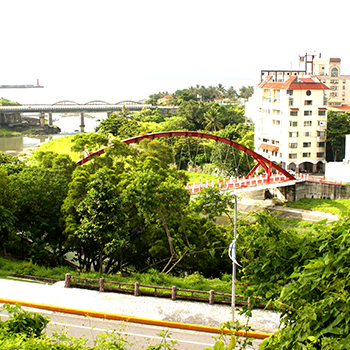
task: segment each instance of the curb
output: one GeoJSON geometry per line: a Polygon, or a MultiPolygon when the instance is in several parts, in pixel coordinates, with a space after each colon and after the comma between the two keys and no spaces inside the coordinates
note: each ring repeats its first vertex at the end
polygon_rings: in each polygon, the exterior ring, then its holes
{"type": "MultiPolygon", "coordinates": [[[[22,301],[0,298],[0,303],[6,304],[18,304],[22,306],[58,312],[101,318],[136,323],[160,326],[205,332],[230,334],[230,330],[222,330],[218,327],[190,324],[160,320],[156,320],[132,316],[121,315],[88,310],[74,309],[63,307],[22,301]]],[[[235,335],[260,339],[264,339],[273,335],[272,333],[236,331],[235,335]]]]}

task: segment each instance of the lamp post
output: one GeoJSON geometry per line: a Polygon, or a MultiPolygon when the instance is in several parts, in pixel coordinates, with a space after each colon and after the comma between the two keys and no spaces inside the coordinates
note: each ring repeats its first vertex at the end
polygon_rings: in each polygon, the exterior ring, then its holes
{"type": "Polygon", "coordinates": [[[236,321],[235,320],[235,286],[236,268],[236,264],[240,266],[237,262],[236,259],[236,250],[237,228],[237,196],[233,195],[235,199],[234,212],[234,236],[232,241],[229,247],[229,251],[228,252],[229,256],[232,261],[232,289],[231,302],[232,322],[236,321]]]}

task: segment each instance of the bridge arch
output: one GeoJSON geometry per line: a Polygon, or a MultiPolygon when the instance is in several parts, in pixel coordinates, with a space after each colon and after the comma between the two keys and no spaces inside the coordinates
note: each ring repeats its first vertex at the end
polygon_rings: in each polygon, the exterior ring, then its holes
{"type": "Polygon", "coordinates": [[[84,104],[85,105],[111,105],[110,103],[100,100],[93,100],[95,101],[90,101],[84,104]]]}
{"type": "MultiPolygon", "coordinates": [[[[268,183],[272,173],[272,169],[274,169],[278,172],[286,176],[287,180],[295,180],[294,176],[284,169],[261,155],[238,143],[225,138],[209,134],[199,132],[189,131],[167,131],[141,135],[122,140],[121,142],[129,145],[130,144],[138,142],[144,139],[152,139],[164,137],[178,137],[182,136],[189,137],[193,137],[209,139],[219,142],[227,144],[253,157],[257,162],[254,166],[246,176],[246,179],[255,172],[260,165],[264,169],[267,175],[268,183]]],[[[94,156],[98,156],[104,153],[107,147],[113,146],[113,144],[109,145],[91,153],[84,158],[77,161],[77,165],[81,165],[91,160],[94,156]]]]}
{"type": "Polygon", "coordinates": [[[114,104],[116,105],[141,105],[142,103],[136,101],[128,100],[124,100],[126,101],[121,101],[114,104]]]}
{"type": "Polygon", "coordinates": [[[78,103],[73,101],[67,100],[61,100],[63,101],[59,101],[53,104],[54,105],[81,105],[78,103]]]}

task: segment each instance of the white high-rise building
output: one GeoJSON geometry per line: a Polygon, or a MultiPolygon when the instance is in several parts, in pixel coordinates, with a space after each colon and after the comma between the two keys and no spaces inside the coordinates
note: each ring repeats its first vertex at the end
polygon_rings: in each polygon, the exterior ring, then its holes
{"type": "Polygon", "coordinates": [[[326,131],[327,123],[327,101],[325,93],[329,88],[316,77],[300,76],[290,72],[290,74],[279,75],[277,81],[275,76],[271,75],[265,76],[262,82],[255,88],[255,92],[246,105],[246,116],[255,122],[255,151],[269,159],[281,165],[286,169],[297,172],[324,172],[326,131]]]}

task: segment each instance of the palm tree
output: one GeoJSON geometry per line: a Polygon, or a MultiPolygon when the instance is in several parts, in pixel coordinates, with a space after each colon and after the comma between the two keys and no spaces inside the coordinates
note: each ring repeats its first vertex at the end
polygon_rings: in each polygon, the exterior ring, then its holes
{"type": "Polygon", "coordinates": [[[219,83],[217,87],[217,90],[221,93],[219,94],[224,95],[227,91],[223,85],[219,83]]]}
{"type": "Polygon", "coordinates": [[[223,128],[223,126],[220,120],[222,116],[220,112],[220,107],[216,104],[214,104],[204,116],[204,120],[203,124],[205,125],[205,130],[214,131],[215,131],[219,130],[223,128]]]}

